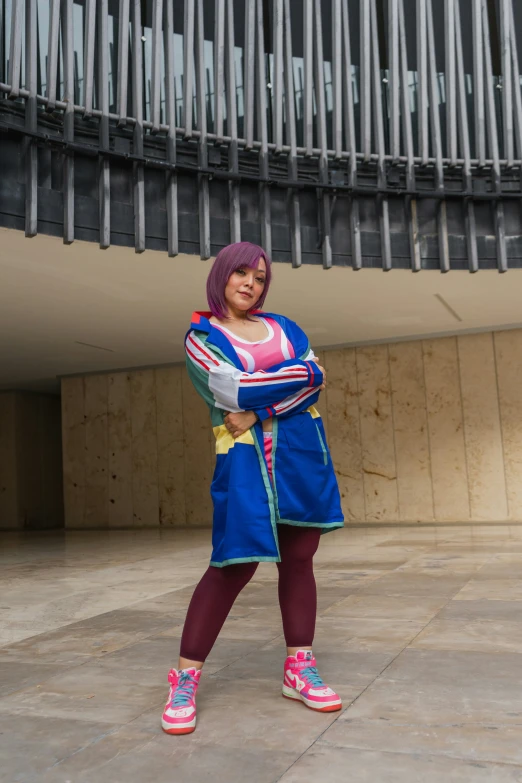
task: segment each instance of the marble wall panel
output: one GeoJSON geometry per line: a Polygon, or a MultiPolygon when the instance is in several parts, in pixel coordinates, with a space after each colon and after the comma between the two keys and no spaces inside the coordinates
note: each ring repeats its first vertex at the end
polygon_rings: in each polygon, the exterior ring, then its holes
{"type": "Polygon", "coordinates": [[[60,399],[52,395],[16,392],[16,464],[18,487],[18,513],[20,524],[26,529],[44,529],[63,525],[62,463],[61,454],[60,399]]]}
{"type": "Polygon", "coordinates": [[[366,515],[367,521],[395,521],[399,519],[397,479],[392,413],[388,345],[376,345],[356,349],[357,374],[359,395],[363,474],[364,480],[366,515]]]}
{"type": "Polygon", "coordinates": [[[63,499],[61,425],[61,404],[59,396],[49,395],[38,395],[37,400],[39,417],[38,422],[38,446],[40,454],[40,467],[42,475],[42,495],[38,527],[64,526],[63,499]]]}
{"type": "Polygon", "coordinates": [[[14,392],[0,395],[0,526],[30,529],[45,529],[63,526],[63,501],[61,439],[61,405],[59,396],[24,392],[14,392]]]}
{"type": "Polygon", "coordinates": [[[458,336],[458,344],[460,371],[464,416],[464,427],[470,498],[471,517],[475,520],[506,520],[508,515],[498,397],[496,372],[492,333],[458,336]]]}
{"type": "Polygon", "coordinates": [[[39,518],[42,507],[43,479],[39,407],[38,403],[39,397],[32,394],[16,393],[16,434],[18,485],[18,512],[23,528],[38,528],[38,521],[45,522],[39,518]]]}
{"type": "Polygon", "coordinates": [[[157,435],[158,462],[159,512],[160,525],[169,526],[183,526],[186,522],[184,445],[183,438],[182,367],[177,367],[156,369],[157,435]]]}
{"type": "Polygon", "coordinates": [[[355,349],[326,350],[324,360],[327,373],[327,400],[326,409],[330,432],[329,445],[339,484],[343,509],[346,521],[360,522],[365,520],[365,504],[360,429],[359,406],[355,349]]]}
{"type": "Polygon", "coordinates": [[[109,503],[108,510],[109,528],[133,527],[132,472],[132,433],[131,410],[131,394],[129,373],[109,373],[108,378],[108,453],[109,475],[109,503]]]}
{"type": "Polygon", "coordinates": [[[16,406],[15,393],[0,393],[0,529],[15,529],[21,525],[21,521],[18,517],[18,506],[17,502],[18,490],[18,477],[16,461],[16,437],[15,424],[16,418],[15,414],[16,406]]]}
{"type": "Polygon", "coordinates": [[[522,330],[511,330],[496,333],[494,337],[502,429],[505,473],[506,477],[509,518],[513,520],[522,521],[522,330]]]}
{"type": "Polygon", "coordinates": [[[424,372],[426,388],[427,418],[428,422],[435,517],[437,521],[467,521],[470,517],[469,497],[460,384],[457,344],[455,337],[423,341],[424,372]]]}
{"type": "Polygon", "coordinates": [[[210,486],[212,478],[213,466],[211,456],[211,442],[214,438],[210,424],[208,408],[195,390],[184,367],[182,377],[183,442],[184,464],[186,521],[188,525],[201,526],[208,526],[212,520],[212,506],[210,494],[210,486]]]}
{"type": "Polygon", "coordinates": [[[85,430],[84,407],[84,378],[80,377],[62,378],[61,388],[62,394],[62,437],[63,459],[64,502],[66,525],[72,528],[80,528],[84,526],[85,490],[85,430]]]}
{"type": "Polygon", "coordinates": [[[159,524],[158,462],[157,455],[157,421],[155,375],[153,369],[129,372],[131,395],[132,470],[133,524],[137,527],[155,526],[159,524]]]}
{"type": "Polygon", "coordinates": [[[86,376],[84,380],[85,451],[85,499],[84,522],[85,526],[90,528],[109,527],[109,478],[108,425],[107,421],[108,409],[108,374],[86,376]]]}
{"type": "Polygon", "coordinates": [[[395,447],[396,457],[399,506],[399,518],[403,521],[434,520],[430,454],[428,434],[422,345],[420,341],[391,344],[389,349],[395,447]]]}
{"type": "MultiPolygon", "coordinates": [[[[347,522],[357,522],[505,520],[510,519],[522,519],[522,404],[518,401],[522,375],[517,358],[522,355],[522,331],[427,340],[407,343],[318,351],[318,359],[327,370],[327,390],[318,401],[338,478],[347,522]]],[[[68,379],[62,381],[64,491],[68,527],[99,526],[101,520],[112,527],[209,525],[212,517],[210,486],[215,460],[214,439],[206,406],[194,389],[183,366],[68,379]],[[102,482],[106,463],[108,484],[102,482]]],[[[0,442],[0,471],[5,470],[7,446],[0,442]]],[[[4,492],[0,499],[0,512],[5,518],[8,501],[4,492]]],[[[0,413],[7,405],[0,395],[0,413]]]]}

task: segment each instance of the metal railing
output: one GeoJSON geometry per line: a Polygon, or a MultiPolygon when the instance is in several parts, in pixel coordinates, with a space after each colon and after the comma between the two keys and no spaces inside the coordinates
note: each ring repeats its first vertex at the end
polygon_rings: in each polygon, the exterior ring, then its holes
{"type": "Polygon", "coordinates": [[[345,198],[343,217],[349,227],[351,266],[363,267],[360,205],[367,198],[376,199],[382,269],[394,267],[389,203],[401,198],[407,218],[410,267],[416,272],[423,267],[422,228],[419,224],[419,201],[434,201],[440,271],[451,269],[447,208],[456,199],[463,204],[467,259],[470,272],[479,270],[476,202],[490,201],[498,270],[509,269],[504,208],[506,200],[521,199],[522,101],[513,0],[499,0],[500,75],[493,74],[490,0],[471,0],[471,72],[466,70],[461,0],[436,0],[436,11],[443,16],[443,35],[436,35],[433,0],[357,0],[358,28],[352,23],[354,0],[244,0],[244,36],[237,47],[234,14],[238,12],[235,0],[150,0],[151,25],[144,31],[141,0],[118,0],[118,14],[109,14],[109,0],[105,0],[3,0],[1,62],[5,68],[0,93],[1,128],[25,136],[25,229],[28,237],[37,234],[38,147],[47,145],[63,154],[63,241],[72,242],[75,236],[75,156],[98,158],[99,244],[105,249],[111,242],[111,167],[114,162],[132,164],[135,250],[142,253],[146,245],[145,172],[150,168],[164,170],[168,253],[173,257],[179,250],[178,174],[198,177],[200,257],[211,256],[210,180],[225,180],[228,185],[230,242],[242,239],[240,187],[246,184],[258,188],[261,244],[272,252],[271,195],[275,187],[285,189],[293,266],[303,263],[301,193],[313,191],[317,196],[320,252],[325,269],[332,265],[332,217],[337,197],[345,198]],[[114,139],[132,132],[130,150],[121,151],[114,139]],[[39,21],[45,10],[48,33],[46,45],[42,45],[39,21]],[[213,12],[213,41],[205,39],[205,21],[213,12]],[[215,165],[211,151],[225,151],[226,165],[215,165]],[[302,31],[298,56],[294,55],[297,21],[302,31]],[[414,29],[405,17],[405,6],[415,11],[414,29]],[[358,39],[359,56],[351,58],[354,33],[358,39]],[[81,35],[74,25],[78,7],[81,11],[81,35]],[[17,112],[24,111],[24,127],[15,122],[17,112]],[[175,32],[183,15],[183,35],[175,32]],[[437,67],[443,53],[444,73],[437,67]]]}

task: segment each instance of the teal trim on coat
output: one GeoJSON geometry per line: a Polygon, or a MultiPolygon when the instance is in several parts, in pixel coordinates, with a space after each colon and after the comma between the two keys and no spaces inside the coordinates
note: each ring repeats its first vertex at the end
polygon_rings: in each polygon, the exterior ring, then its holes
{"type": "Polygon", "coordinates": [[[229,559],[222,562],[210,561],[210,566],[219,568],[230,565],[243,563],[254,562],[281,562],[281,558],[267,557],[263,557],[253,556],[255,557],[237,558],[229,559]]]}
{"type": "Polygon", "coordinates": [[[317,432],[323,453],[324,464],[327,465],[328,461],[328,456],[326,447],[317,422],[314,422],[317,430],[317,432]]]}
{"type": "Polygon", "coordinates": [[[318,528],[324,529],[324,532],[329,532],[336,528],[340,528],[344,527],[344,520],[340,520],[332,522],[327,523],[311,522],[304,522],[285,519],[278,519],[278,524],[284,524],[292,526],[318,528]]]}
{"type": "Polygon", "coordinates": [[[280,553],[277,530],[276,523],[276,504],[274,500],[274,495],[272,486],[268,472],[264,451],[264,447],[261,451],[256,425],[250,430],[253,435],[264,483],[268,498],[270,513],[270,520],[273,534],[278,554],[278,558],[275,562],[280,562],[280,553]]]}

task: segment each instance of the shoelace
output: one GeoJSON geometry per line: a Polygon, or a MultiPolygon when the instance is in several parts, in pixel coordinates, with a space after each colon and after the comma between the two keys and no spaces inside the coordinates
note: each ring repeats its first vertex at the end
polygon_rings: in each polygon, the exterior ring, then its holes
{"type": "Polygon", "coordinates": [[[299,676],[303,679],[313,687],[325,687],[325,685],[317,670],[315,666],[313,667],[307,667],[303,669],[299,672],[299,676]]]}
{"type": "Polygon", "coordinates": [[[187,705],[193,697],[194,690],[198,683],[196,679],[189,672],[181,671],[178,682],[171,704],[174,707],[178,707],[187,705]]]}

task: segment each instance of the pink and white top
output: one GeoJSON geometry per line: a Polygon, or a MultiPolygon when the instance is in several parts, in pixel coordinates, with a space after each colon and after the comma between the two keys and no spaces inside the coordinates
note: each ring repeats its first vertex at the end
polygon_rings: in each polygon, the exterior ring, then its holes
{"type": "Polygon", "coordinates": [[[286,360],[295,358],[295,353],[292,345],[288,340],[280,325],[274,320],[268,317],[259,317],[266,327],[268,332],[267,337],[260,341],[252,342],[242,339],[220,324],[213,323],[213,326],[225,334],[237,353],[246,372],[254,372],[267,369],[286,360]]]}

